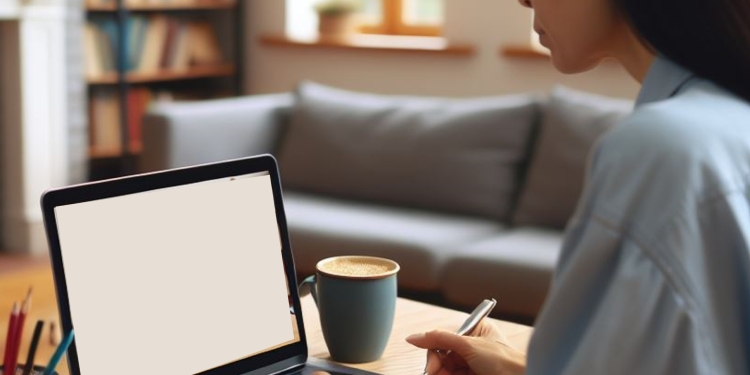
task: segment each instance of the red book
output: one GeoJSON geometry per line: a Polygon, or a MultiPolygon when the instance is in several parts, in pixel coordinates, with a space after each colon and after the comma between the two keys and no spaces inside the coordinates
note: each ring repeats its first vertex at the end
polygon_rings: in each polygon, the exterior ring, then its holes
{"type": "Polygon", "coordinates": [[[5,368],[4,373],[14,373],[8,371],[13,362],[11,359],[12,355],[15,351],[14,344],[14,339],[16,336],[16,331],[18,324],[18,320],[20,313],[19,307],[17,301],[13,306],[10,317],[9,321],[4,358],[4,364],[5,368]]]}
{"type": "Polygon", "coordinates": [[[140,146],[142,139],[142,119],[146,112],[150,101],[150,93],[148,89],[143,88],[132,89],[128,94],[128,125],[130,141],[130,144],[140,146]]]}

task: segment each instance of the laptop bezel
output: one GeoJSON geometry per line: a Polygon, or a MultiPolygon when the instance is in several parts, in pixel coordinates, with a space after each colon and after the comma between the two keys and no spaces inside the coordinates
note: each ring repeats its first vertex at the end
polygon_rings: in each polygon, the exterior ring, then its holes
{"type": "MultiPolygon", "coordinates": [[[[125,177],[76,185],[47,191],[42,195],[41,202],[45,227],[51,260],[62,329],[67,333],[73,328],[64,267],[54,211],[56,207],[145,192],[160,189],[249,174],[268,172],[271,178],[277,223],[281,237],[282,255],[292,296],[295,315],[299,332],[299,341],[276,349],[199,373],[199,375],[239,375],[262,369],[274,372],[303,365],[307,361],[308,351],[297,285],[296,274],[283,203],[283,197],[277,162],[271,154],[257,156],[125,177]]],[[[67,356],[71,375],[81,375],[75,340],[68,350],[67,356]]]]}

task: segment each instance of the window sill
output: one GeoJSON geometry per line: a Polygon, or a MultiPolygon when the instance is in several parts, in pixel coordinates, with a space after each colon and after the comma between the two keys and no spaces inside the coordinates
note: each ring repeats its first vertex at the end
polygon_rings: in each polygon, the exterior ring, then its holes
{"type": "Polygon", "coordinates": [[[502,56],[516,58],[527,58],[545,60],[549,60],[550,56],[549,52],[540,51],[528,45],[508,45],[500,48],[500,53],[502,56]]]}
{"type": "Polygon", "coordinates": [[[475,54],[475,49],[473,45],[451,43],[444,38],[438,37],[405,36],[383,35],[356,34],[342,37],[317,37],[306,39],[296,38],[283,35],[265,35],[260,38],[261,43],[266,46],[279,47],[290,47],[351,50],[370,50],[396,52],[419,53],[459,56],[471,56],[475,54]]]}

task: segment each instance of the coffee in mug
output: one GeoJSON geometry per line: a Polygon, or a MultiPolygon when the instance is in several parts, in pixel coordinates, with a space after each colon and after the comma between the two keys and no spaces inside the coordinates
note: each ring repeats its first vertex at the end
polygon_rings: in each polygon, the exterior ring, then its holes
{"type": "Polygon", "coordinates": [[[389,259],[361,256],[341,256],[321,260],[316,267],[316,274],[305,279],[299,289],[308,283],[319,312],[323,334],[331,356],[336,361],[350,363],[361,363],[375,361],[381,357],[387,345],[393,325],[397,295],[397,274],[400,268],[397,263],[389,259]]]}
{"type": "Polygon", "coordinates": [[[392,261],[386,259],[371,257],[362,257],[348,256],[346,257],[339,257],[329,258],[318,263],[317,269],[321,272],[334,277],[375,278],[385,277],[398,271],[398,264],[392,261]]]}

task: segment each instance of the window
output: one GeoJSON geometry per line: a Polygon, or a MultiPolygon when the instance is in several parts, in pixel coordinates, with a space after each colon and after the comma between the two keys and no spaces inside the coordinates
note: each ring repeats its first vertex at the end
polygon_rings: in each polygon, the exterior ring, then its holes
{"type": "Polygon", "coordinates": [[[443,0],[364,0],[363,13],[363,23],[362,32],[369,33],[399,35],[409,35],[436,36],[441,34],[441,28],[444,17],[444,7],[443,0]]]}
{"type": "MultiPolygon", "coordinates": [[[[360,32],[371,34],[408,35],[417,36],[437,36],[441,34],[444,17],[444,0],[360,0],[362,4],[362,10],[359,18],[361,23],[360,32]]],[[[286,0],[286,31],[289,36],[298,37],[309,37],[317,34],[317,16],[314,10],[314,6],[319,0],[286,0]]]]}

